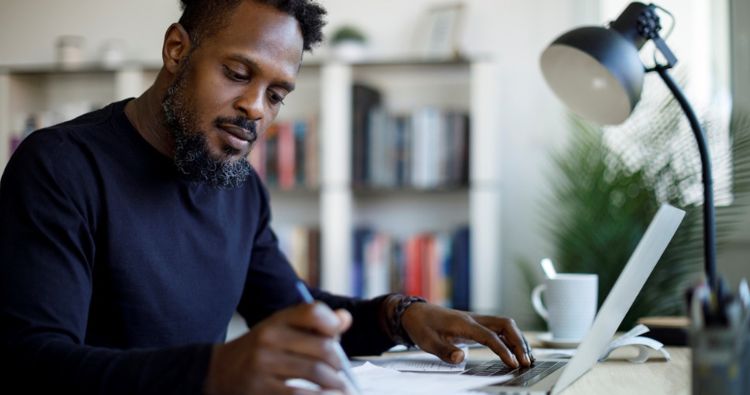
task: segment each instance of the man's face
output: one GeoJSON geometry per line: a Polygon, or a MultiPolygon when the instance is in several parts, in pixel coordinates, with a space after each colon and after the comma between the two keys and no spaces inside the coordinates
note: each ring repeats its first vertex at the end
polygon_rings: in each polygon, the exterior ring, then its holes
{"type": "Polygon", "coordinates": [[[241,184],[249,173],[248,154],[259,133],[264,133],[278,114],[284,98],[293,90],[303,51],[303,42],[298,23],[295,18],[272,7],[244,0],[232,14],[226,27],[205,39],[183,62],[162,103],[168,129],[175,139],[175,163],[180,171],[190,177],[220,187],[233,187],[241,184]]]}

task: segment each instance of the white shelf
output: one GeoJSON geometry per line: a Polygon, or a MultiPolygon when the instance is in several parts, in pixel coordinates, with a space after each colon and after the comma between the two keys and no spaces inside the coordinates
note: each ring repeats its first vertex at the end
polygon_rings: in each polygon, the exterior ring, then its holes
{"type": "Polygon", "coordinates": [[[352,70],[349,65],[334,63],[321,67],[321,122],[319,132],[321,166],[322,172],[320,176],[321,200],[321,284],[323,288],[335,293],[351,295],[352,231],[352,191],[350,187],[351,165],[351,134],[352,70]]]}
{"type": "MultiPolygon", "coordinates": [[[[488,61],[433,61],[406,59],[393,59],[352,64],[336,63],[312,63],[304,65],[298,78],[296,91],[286,101],[279,120],[288,120],[317,117],[319,125],[321,171],[319,189],[282,191],[271,188],[274,226],[309,225],[319,224],[321,229],[321,285],[330,292],[351,294],[352,232],[355,226],[368,224],[398,236],[407,236],[421,231],[450,230],[468,222],[472,232],[471,272],[472,306],[476,312],[497,313],[501,305],[501,179],[499,152],[499,122],[494,104],[499,102],[495,63],[488,61]],[[383,100],[388,111],[395,113],[407,113],[424,106],[468,112],[471,118],[470,186],[432,190],[352,189],[351,89],[355,81],[375,86],[383,92],[383,100]]],[[[110,71],[97,65],[88,65],[75,71],[61,70],[54,66],[10,67],[0,68],[0,165],[3,169],[8,158],[8,138],[18,123],[18,114],[54,109],[72,100],[101,105],[127,97],[137,96],[147,88],[155,78],[158,68],[153,65],[130,65],[110,71]]]]}
{"type": "Polygon", "coordinates": [[[155,77],[157,69],[152,65],[129,64],[116,69],[105,68],[98,64],[86,64],[74,69],[66,69],[53,65],[8,66],[0,67],[0,170],[3,170],[9,158],[9,140],[12,135],[20,135],[26,118],[33,113],[38,116],[42,127],[61,122],[117,100],[139,95],[148,87],[155,77]]]}

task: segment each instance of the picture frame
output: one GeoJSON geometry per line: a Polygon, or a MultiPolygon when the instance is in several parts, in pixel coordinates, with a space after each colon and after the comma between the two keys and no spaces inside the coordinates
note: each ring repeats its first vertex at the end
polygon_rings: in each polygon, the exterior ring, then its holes
{"type": "Polygon", "coordinates": [[[429,8],[425,13],[417,27],[415,39],[415,53],[422,58],[437,59],[452,59],[460,57],[461,53],[461,40],[463,32],[463,21],[465,14],[464,3],[450,3],[429,8]]]}

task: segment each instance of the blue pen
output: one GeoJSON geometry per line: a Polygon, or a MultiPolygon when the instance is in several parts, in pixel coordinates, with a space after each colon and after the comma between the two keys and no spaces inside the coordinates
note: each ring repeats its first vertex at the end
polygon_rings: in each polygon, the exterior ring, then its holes
{"type": "MultiPolygon", "coordinates": [[[[352,369],[348,359],[339,342],[335,342],[334,345],[334,349],[338,357],[342,361],[343,372],[350,382],[357,393],[361,393],[361,390],[352,371],[352,369]]],[[[299,280],[296,285],[299,294],[305,303],[310,304],[314,303],[314,299],[303,282],[299,280]]]]}

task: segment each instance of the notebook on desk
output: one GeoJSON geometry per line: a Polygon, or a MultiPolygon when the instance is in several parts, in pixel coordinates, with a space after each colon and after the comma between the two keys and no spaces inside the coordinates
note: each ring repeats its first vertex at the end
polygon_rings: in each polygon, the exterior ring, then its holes
{"type": "Polygon", "coordinates": [[[589,331],[570,360],[540,359],[530,368],[509,369],[499,360],[482,363],[469,364],[464,374],[489,376],[511,374],[513,378],[501,384],[482,388],[478,391],[494,394],[512,393],[517,394],[557,394],[566,388],[590,369],[604,352],[627,312],[674,235],[686,212],[668,205],[663,205],[655,216],[601,307],[589,331]]]}

